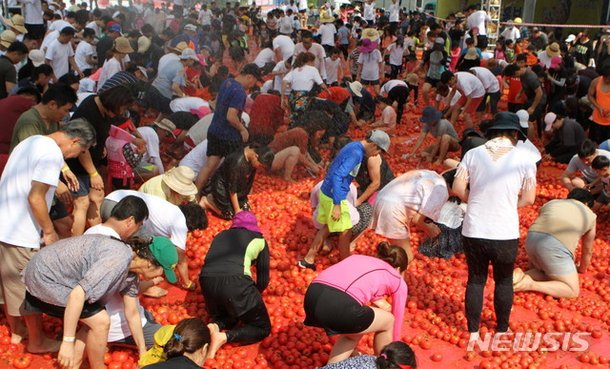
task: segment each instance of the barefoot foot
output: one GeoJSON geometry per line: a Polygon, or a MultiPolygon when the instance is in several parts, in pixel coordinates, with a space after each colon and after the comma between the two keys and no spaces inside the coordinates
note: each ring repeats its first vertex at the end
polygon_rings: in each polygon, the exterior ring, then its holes
{"type": "Polygon", "coordinates": [[[214,323],[211,323],[207,325],[210,330],[211,338],[211,342],[208,355],[209,358],[214,359],[217,351],[227,342],[227,337],[225,333],[220,331],[218,325],[214,323]]]}
{"type": "Polygon", "coordinates": [[[524,278],[525,274],[521,268],[515,268],[513,272],[513,285],[515,285],[521,281],[524,278]]]}
{"type": "Polygon", "coordinates": [[[516,292],[522,291],[526,291],[530,290],[530,287],[533,281],[533,280],[530,275],[524,274],[523,278],[518,282],[513,285],[513,290],[516,292]]]}
{"type": "Polygon", "coordinates": [[[168,293],[168,291],[160,287],[156,286],[152,286],[146,290],[143,294],[148,297],[156,298],[160,298],[166,296],[168,293]]]}

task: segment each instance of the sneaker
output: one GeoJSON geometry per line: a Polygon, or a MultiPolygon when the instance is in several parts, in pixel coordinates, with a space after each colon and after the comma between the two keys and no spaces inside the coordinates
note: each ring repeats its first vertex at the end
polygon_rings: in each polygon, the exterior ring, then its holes
{"type": "Polygon", "coordinates": [[[298,261],[297,265],[299,266],[297,267],[304,268],[302,269],[308,268],[314,271],[316,270],[316,268],[315,264],[307,262],[305,259],[298,261]]]}

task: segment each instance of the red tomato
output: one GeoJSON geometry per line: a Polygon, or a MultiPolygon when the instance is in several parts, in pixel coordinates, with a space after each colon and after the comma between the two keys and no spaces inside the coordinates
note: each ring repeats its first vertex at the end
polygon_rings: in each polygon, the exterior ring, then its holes
{"type": "Polygon", "coordinates": [[[14,359],[12,364],[15,368],[19,369],[23,369],[27,368],[31,365],[31,361],[32,361],[31,357],[26,355],[24,355],[18,357],[14,359]]]}

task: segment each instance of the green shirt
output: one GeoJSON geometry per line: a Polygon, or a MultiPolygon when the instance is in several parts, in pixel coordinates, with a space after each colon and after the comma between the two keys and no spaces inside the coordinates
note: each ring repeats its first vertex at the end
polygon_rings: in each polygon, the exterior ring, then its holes
{"type": "Polygon", "coordinates": [[[13,131],[10,150],[12,151],[20,142],[33,135],[47,135],[55,132],[59,130],[60,126],[58,122],[52,123],[48,128],[38,111],[38,110],[33,107],[22,114],[17,121],[13,131]]]}

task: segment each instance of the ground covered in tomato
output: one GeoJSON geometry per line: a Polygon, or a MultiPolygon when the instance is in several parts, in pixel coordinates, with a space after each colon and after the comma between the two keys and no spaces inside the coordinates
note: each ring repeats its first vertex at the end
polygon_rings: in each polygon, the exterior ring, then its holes
{"type": "MultiPolygon", "coordinates": [[[[510,329],[516,333],[533,332],[586,332],[589,348],[584,352],[570,352],[578,344],[572,340],[560,341],[563,347],[557,351],[545,350],[551,343],[544,343],[534,352],[498,351],[466,352],[467,337],[464,304],[467,267],[464,256],[460,255],[449,260],[431,259],[419,254],[408,270],[409,296],[401,338],[417,352],[418,368],[444,367],[449,368],[570,368],[607,367],[610,354],[610,267],[609,214],[598,215],[598,230],[592,265],[588,273],[581,276],[581,296],[574,300],[556,299],[533,293],[515,293],[510,329]]],[[[243,347],[225,345],[215,359],[206,361],[205,368],[242,369],[284,368],[298,369],[322,366],[326,361],[334,340],[327,337],[322,330],[303,326],[303,299],[306,288],[317,273],[297,268],[296,262],[306,251],[314,236],[308,192],[318,180],[299,172],[299,183],[291,184],[259,172],[250,200],[271,249],[271,272],[269,288],[263,294],[273,325],[272,334],[260,344],[243,347]]],[[[169,288],[170,294],[162,299],[144,299],[143,304],[161,324],[174,324],[185,317],[196,316],[206,319],[205,304],[199,290],[189,293],[171,286],[163,286],[169,288]]],[[[567,191],[559,186],[558,177],[563,169],[561,165],[544,162],[539,169],[536,204],[520,210],[521,246],[516,266],[524,268],[528,265],[523,244],[528,228],[544,203],[554,198],[565,197],[567,191]]],[[[24,368],[45,369],[58,367],[54,355],[25,355],[23,345],[12,345],[6,322],[3,316],[0,320],[0,368],[24,368]]],[[[414,161],[405,161],[400,157],[409,150],[420,125],[415,121],[421,112],[419,105],[399,128],[388,156],[393,171],[398,174],[412,169],[427,167],[414,161]]],[[[210,225],[207,231],[190,233],[187,245],[190,272],[196,281],[208,247],[214,235],[228,227],[228,222],[210,216],[210,225]]],[[[111,347],[106,360],[109,369],[133,369],[137,360],[135,352],[118,347],[111,347]]],[[[486,290],[481,333],[494,329],[493,282],[490,277],[486,290]]],[[[373,255],[375,245],[382,239],[369,230],[358,241],[357,253],[373,255]]],[[[48,335],[57,335],[61,329],[61,320],[45,317],[44,328],[48,335]]],[[[338,254],[335,250],[318,258],[318,271],[338,261],[338,254]]],[[[372,335],[367,335],[357,346],[361,353],[372,353],[372,335]]],[[[411,243],[417,250],[423,235],[413,228],[411,243]]],[[[353,138],[363,138],[364,130],[350,131],[353,138]]],[[[441,172],[441,167],[431,167],[441,172]]]]}

